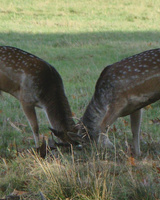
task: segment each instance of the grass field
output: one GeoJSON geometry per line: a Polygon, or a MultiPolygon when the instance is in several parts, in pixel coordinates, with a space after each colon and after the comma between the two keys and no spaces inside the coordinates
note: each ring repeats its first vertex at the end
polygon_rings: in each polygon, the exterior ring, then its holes
{"type": "MultiPolygon", "coordinates": [[[[159,26],[160,12],[160,4],[159,0],[144,0],[140,1],[136,0],[98,0],[69,0],[0,0],[0,45],[7,45],[17,47],[34,54],[42,58],[54,66],[62,76],[67,96],[72,110],[75,114],[75,118],[80,118],[91,98],[97,78],[104,67],[128,56],[150,49],[160,47],[160,30],[159,26]]],[[[21,154],[17,156],[17,149],[22,152],[24,149],[31,148],[34,144],[30,128],[17,100],[10,96],[4,93],[0,98],[0,125],[1,129],[0,134],[0,199],[5,196],[10,194],[14,191],[21,199],[34,200],[42,199],[91,200],[123,200],[160,199],[160,139],[159,135],[160,129],[159,125],[160,109],[160,105],[157,101],[150,109],[145,109],[143,113],[143,118],[141,140],[142,155],[140,159],[134,159],[127,151],[129,144],[131,143],[132,137],[128,123],[128,117],[118,120],[111,129],[109,136],[114,145],[114,149],[109,149],[106,153],[93,150],[89,153],[84,151],[78,152],[75,150],[68,154],[60,152],[57,158],[48,158],[41,160],[37,155],[33,155],[30,151],[21,154]]],[[[40,134],[49,135],[47,119],[41,110],[37,110],[39,118],[40,130],[40,134]]]]}

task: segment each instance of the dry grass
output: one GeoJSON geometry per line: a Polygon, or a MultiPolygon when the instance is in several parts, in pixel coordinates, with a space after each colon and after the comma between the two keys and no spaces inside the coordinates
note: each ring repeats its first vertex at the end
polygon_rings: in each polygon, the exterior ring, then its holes
{"type": "Polygon", "coordinates": [[[29,152],[21,154],[13,160],[9,161],[2,159],[0,165],[0,192],[10,193],[15,189],[19,191],[27,191],[27,194],[21,196],[21,198],[33,199],[33,197],[37,195],[41,192],[46,199],[84,199],[107,200],[116,199],[138,199],[136,200],[145,199],[159,199],[160,175],[159,160],[155,161],[149,156],[139,160],[133,158],[123,154],[123,157],[120,152],[116,152],[114,161],[107,159],[104,160],[100,159],[99,153],[94,151],[86,156],[86,152],[81,152],[78,156],[77,151],[72,150],[70,154],[66,155],[59,152],[59,157],[49,156],[44,160],[42,159],[36,154],[29,152]]]}

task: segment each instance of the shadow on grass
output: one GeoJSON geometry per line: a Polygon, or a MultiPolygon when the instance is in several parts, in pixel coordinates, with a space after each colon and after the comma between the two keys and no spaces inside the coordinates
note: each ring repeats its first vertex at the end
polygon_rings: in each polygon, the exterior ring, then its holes
{"type": "MultiPolygon", "coordinates": [[[[41,56],[45,58],[47,53],[53,55],[54,59],[54,53],[58,52],[59,53],[58,49],[62,50],[62,48],[67,48],[67,51],[71,57],[76,55],[76,50],[78,54],[80,49],[85,50],[87,46],[90,51],[90,48],[95,51],[95,53],[100,51],[99,47],[101,47],[103,51],[103,45],[105,49],[108,54],[120,52],[118,50],[122,50],[126,56],[131,52],[138,53],[140,48],[142,52],[150,48],[159,47],[160,41],[160,32],[149,31],[147,32],[107,32],[79,33],[75,34],[61,33],[45,34],[37,33],[39,34],[27,33],[18,33],[14,32],[0,33],[0,45],[8,45],[18,47],[35,54],[41,56]],[[70,53],[73,53],[73,48],[75,53],[70,55],[70,53]],[[52,50],[52,52],[49,51],[52,50]]],[[[63,59],[63,55],[61,55],[60,60],[63,59]]]]}

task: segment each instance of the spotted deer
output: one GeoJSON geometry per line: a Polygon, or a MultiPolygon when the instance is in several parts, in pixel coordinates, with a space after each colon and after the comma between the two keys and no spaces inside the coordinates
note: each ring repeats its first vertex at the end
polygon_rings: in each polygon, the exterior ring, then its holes
{"type": "Polygon", "coordinates": [[[43,109],[47,115],[48,118],[51,125],[54,130],[54,134],[59,132],[64,134],[63,138],[66,142],[70,142],[67,136],[67,132],[75,132],[75,124],[73,120],[71,110],[67,98],[65,94],[63,83],[61,77],[54,67],[53,67],[48,63],[34,55],[17,48],[6,46],[0,46],[0,90],[8,93],[18,99],[28,120],[32,130],[36,146],[36,148],[39,148],[39,128],[36,114],[35,107],[39,107],[43,109]]]}
{"type": "Polygon", "coordinates": [[[130,115],[131,127],[132,132],[133,136],[133,146],[135,155],[140,156],[140,135],[141,113],[141,108],[155,102],[160,99],[160,49],[153,49],[141,53],[122,60],[106,67],[102,72],[96,84],[95,91],[93,96],[82,118],[82,121],[91,139],[97,141],[101,133],[105,133],[107,127],[112,125],[116,120],[117,118],[125,116],[130,115]]]}

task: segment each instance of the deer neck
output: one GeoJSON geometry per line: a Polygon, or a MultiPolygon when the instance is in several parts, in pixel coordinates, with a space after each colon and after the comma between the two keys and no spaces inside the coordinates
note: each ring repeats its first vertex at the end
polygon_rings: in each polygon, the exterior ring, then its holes
{"type": "Polygon", "coordinates": [[[90,138],[92,139],[90,140],[94,140],[96,141],[100,132],[101,132],[101,130],[100,126],[103,118],[105,114],[103,107],[98,103],[97,102],[95,96],[96,95],[94,95],[89,104],[87,107],[87,108],[82,118],[82,121],[83,125],[88,133],[90,138]]]}
{"type": "Polygon", "coordinates": [[[64,92],[59,91],[48,99],[48,105],[47,105],[45,110],[49,120],[52,127],[58,131],[65,131],[63,132],[69,131],[73,131],[75,126],[75,123],[72,117],[72,113],[70,108],[69,103],[66,96],[65,96],[64,92]]]}

